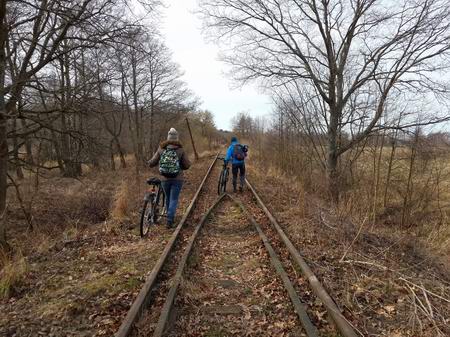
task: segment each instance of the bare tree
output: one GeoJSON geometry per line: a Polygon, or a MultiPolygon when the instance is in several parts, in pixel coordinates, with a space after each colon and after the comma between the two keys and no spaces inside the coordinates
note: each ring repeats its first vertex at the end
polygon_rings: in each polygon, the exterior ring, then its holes
{"type": "MultiPolygon", "coordinates": [[[[337,202],[339,197],[339,158],[381,127],[386,105],[394,95],[412,92],[426,99],[433,95],[439,99],[447,94],[447,86],[439,75],[448,69],[450,4],[444,0],[413,1],[337,0],[326,1],[308,0],[273,0],[269,1],[249,0],[201,0],[201,12],[207,28],[212,28],[213,36],[226,42],[232,41],[233,45],[224,55],[224,60],[233,65],[234,78],[244,83],[253,80],[260,80],[267,86],[294,85],[304,91],[312,93],[319,101],[316,105],[320,105],[327,138],[326,166],[331,197],[337,202]],[[355,126],[357,130],[348,141],[342,142],[343,120],[355,126]]],[[[421,119],[422,123],[433,123],[441,121],[448,116],[435,116],[421,119]]],[[[404,99],[411,98],[405,94],[404,99]]]]}
{"type": "MultiPolygon", "coordinates": [[[[38,74],[45,73],[49,64],[58,60],[62,60],[62,66],[66,62],[64,71],[66,75],[64,84],[69,90],[68,81],[68,71],[66,55],[79,48],[92,48],[101,43],[106,43],[122,32],[131,23],[125,20],[121,20],[118,13],[123,13],[126,9],[126,0],[102,0],[60,1],[34,0],[30,1],[12,0],[0,0],[0,176],[0,213],[2,217],[0,224],[0,245],[7,248],[6,237],[5,218],[9,151],[8,150],[8,132],[9,122],[17,111],[17,105],[24,93],[27,86],[36,84],[35,80],[38,74]]],[[[157,1],[150,0],[141,2],[149,8],[157,4],[157,1]]]]}

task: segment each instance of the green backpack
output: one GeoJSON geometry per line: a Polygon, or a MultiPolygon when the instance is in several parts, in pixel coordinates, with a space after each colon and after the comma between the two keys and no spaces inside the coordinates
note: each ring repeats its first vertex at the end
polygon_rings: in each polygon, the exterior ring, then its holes
{"type": "Polygon", "coordinates": [[[174,178],[180,173],[181,169],[180,165],[180,161],[177,154],[176,149],[172,148],[167,148],[163,150],[160,156],[159,167],[159,171],[162,176],[169,178],[174,178]]]}

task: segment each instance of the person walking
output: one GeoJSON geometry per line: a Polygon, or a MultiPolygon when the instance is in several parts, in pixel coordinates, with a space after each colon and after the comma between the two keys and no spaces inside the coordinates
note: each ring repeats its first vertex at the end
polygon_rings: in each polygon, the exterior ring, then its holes
{"type": "Polygon", "coordinates": [[[184,150],[182,144],[180,143],[178,133],[175,128],[171,128],[168,133],[167,140],[161,143],[158,149],[148,163],[150,167],[156,167],[159,163],[159,171],[162,177],[161,184],[166,196],[167,222],[167,227],[172,228],[173,226],[179,197],[183,184],[183,170],[188,170],[191,164],[184,150]]]}
{"type": "Polygon", "coordinates": [[[231,139],[231,143],[227,151],[225,160],[227,164],[231,159],[232,167],[232,174],[233,178],[232,180],[233,188],[233,192],[236,192],[237,184],[237,177],[239,171],[240,184],[239,191],[243,191],[243,187],[245,182],[245,159],[247,156],[247,146],[239,144],[237,137],[233,136],[231,139]]]}

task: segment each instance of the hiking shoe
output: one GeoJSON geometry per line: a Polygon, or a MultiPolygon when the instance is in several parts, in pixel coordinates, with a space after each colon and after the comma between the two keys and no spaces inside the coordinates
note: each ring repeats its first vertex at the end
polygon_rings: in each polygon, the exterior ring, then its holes
{"type": "Polygon", "coordinates": [[[237,192],[236,187],[233,187],[233,193],[236,193],[237,192]]]}
{"type": "Polygon", "coordinates": [[[243,186],[240,186],[239,189],[240,192],[244,191],[243,190],[243,186]]]}
{"type": "Polygon", "coordinates": [[[166,224],[166,228],[168,229],[172,229],[174,226],[173,221],[168,220],[166,224]]]}

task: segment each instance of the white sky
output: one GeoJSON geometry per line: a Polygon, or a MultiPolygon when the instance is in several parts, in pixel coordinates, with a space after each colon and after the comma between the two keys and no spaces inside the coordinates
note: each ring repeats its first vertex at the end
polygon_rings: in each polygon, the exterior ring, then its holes
{"type": "Polygon", "coordinates": [[[185,74],[184,79],[190,88],[203,102],[201,108],[210,110],[214,114],[217,128],[230,129],[230,119],[239,112],[248,112],[251,116],[267,115],[271,112],[270,98],[257,92],[256,86],[247,85],[241,89],[231,89],[233,82],[225,76],[226,65],[218,60],[219,48],[215,45],[206,43],[201,32],[201,22],[193,12],[197,7],[197,0],[166,0],[167,7],[164,11],[164,16],[162,20],[162,31],[166,44],[173,53],[173,58],[181,67],[185,74]]]}

